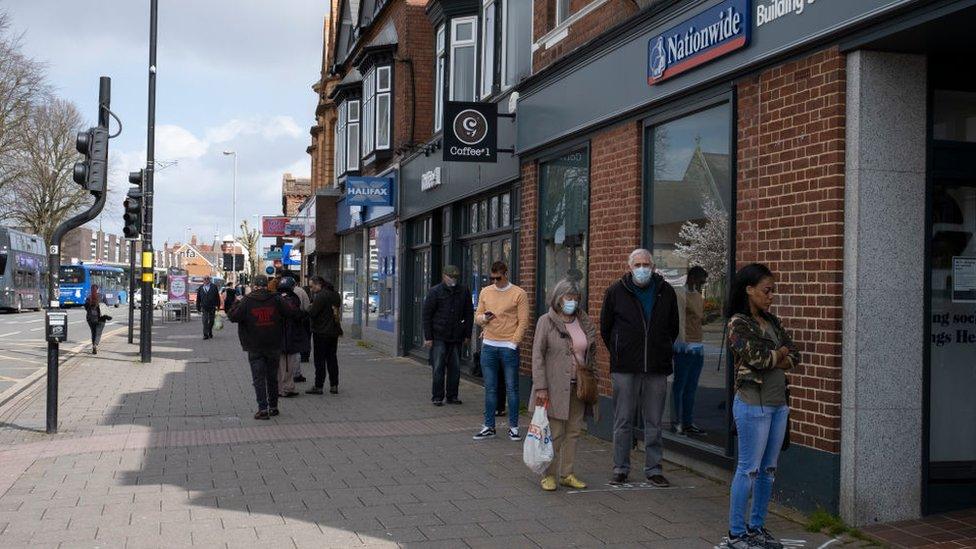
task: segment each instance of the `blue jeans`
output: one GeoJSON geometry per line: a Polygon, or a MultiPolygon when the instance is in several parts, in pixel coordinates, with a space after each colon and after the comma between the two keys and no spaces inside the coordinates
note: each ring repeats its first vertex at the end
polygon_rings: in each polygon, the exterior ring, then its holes
{"type": "Polygon", "coordinates": [[[458,400],[460,373],[459,355],[461,342],[447,342],[440,340],[434,340],[431,349],[431,361],[433,370],[432,401],[438,402],[445,400],[445,376],[446,378],[446,397],[448,401],[458,400]]]}
{"type": "Polygon", "coordinates": [[[789,407],[784,405],[774,407],[747,404],[736,395],[733,405],[733,413],[738,433],[738,463],[731,487],[729,529],[733,536],[744,534],[747,529],[745,515],[751,492],[753,501],[748,527],[756,529],[764,526],[768,506],[771,496],[777,462],[787,427],[789,407]]]}
{"type": "Polygon", "coordinates": [[[674,357],[674,376],[672,386],[672,399],[673,407],[672,422],[679,422],[684,427],[690,427],[693,423],[695,398],[701,373],[704,365],[704,350],[701,344],[692,344],[677,345],[674,357]]]}
{"type": "Polygon", "coordinates": [[[509,427],[518,427],[519,402],[518,387],[519,356],[517,350],[489,345],[483,345],[481,352],[480,359],[485,390],[485,401],[484,426],[495,428],[495,414],[498,403],[498,377],[500,369],[503,368],[507,400],[509,427]]]}

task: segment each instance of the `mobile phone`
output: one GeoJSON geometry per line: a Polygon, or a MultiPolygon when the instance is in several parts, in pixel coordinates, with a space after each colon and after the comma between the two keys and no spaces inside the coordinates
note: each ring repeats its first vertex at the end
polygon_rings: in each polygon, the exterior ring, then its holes
{"type": "Polygon", "coordinates": [[[495,316],[494,313],[490,312],[491,311],[486,311],[483,315],[487,318],[493,317],[495,316]]]}

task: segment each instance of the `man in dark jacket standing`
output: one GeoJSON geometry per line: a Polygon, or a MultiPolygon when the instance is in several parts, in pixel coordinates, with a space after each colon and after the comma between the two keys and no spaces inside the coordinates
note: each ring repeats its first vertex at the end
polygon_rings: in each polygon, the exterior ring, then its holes
{"type": "Polygon", "coordinates": [[[280,297],[267,289],[268,281],[267,277],[259,274],[253,278],[253,290],[237,302],[228,315],[230,321],[239,324],[239,335],[242,348],[248,355],[259,411],[254,415],[255,419],[265,420],[272,416],[278,415],[278,381],[277,376],[284,330],[285,319],[302,319],[305,313],[289,305],[280,297]]]}
{"type": "Polygon", "coordinates": [[[203,322],[203,338],[204,340],[213,338],[213,329],[215,318],[215,314],[220,305],[220,296],[219,291],[213,283],[210,276],[205,276],[203,283],[197,290],[196,295],[196,308],[198,313],[201,313],[203,322]]]}
{"type": "Polygon", "coordinates": [[[648,480],[657,487],[667,487],[671,483],[662,475],[662,419],[667,397],[667,377],[673,372],[672,363],[673,344],[679,333],[679,319],[675,290],[654,269],[652,255],[647,249],[637,249],[631,253],[628,262],[631,271],[609,287],[606,293],[600,316],[600,329],[602,338],[609,352],[613,390],[614,420],[614,466],[611,484],[626,483],[629,474],[633,424],[636,413],[640,408],[644,421],[645,459],[644,473],[648,480]]]}
{"type": "Polygon", "coordinates": [[[320,276],[313,276],[309,282],[313,293],[311,304],[308,313],[310,318],[313,345],[313,357],[315,373],[314,385],[305,393],[322,395],[327,373],[330,384],[330,394],[338,394],[338,366],[337,355],[338,339],[342,334],[340,321],[341,301],[333,286],[320,276]]]}
{"type": "Polygon", "coordinates": [[[473,308],[470,292],[467,287],[459,284],[460,270],[455,265],[448,265],[443,268],[442,282],[432,287],[425,298],[422,314],[424,344],[430,351],[430,358],[433,369],[432,402],[435,406],[443,406],[445,398],[445,370],[447,379],[446,390],[446,400],[448,404],[461,404],[459,397],[460,366],[459,362],[462,342],[470,338],[473,322],[473,308]]]}
{"type": "Polygon", "coordinates": [[[233,307],[238,297],[238,292],[236,288],[233,283],[229,283],[224,290],[224,311],[229,312],[233,307]]]}

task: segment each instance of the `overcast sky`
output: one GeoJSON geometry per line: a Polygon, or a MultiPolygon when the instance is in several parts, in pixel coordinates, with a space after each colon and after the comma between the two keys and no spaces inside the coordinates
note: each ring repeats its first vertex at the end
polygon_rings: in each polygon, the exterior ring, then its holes
{"type": "MultiPolygon", "coordinates": [[[[308,177],[311,161],[305,150],[310,142],[309,129],[313,122],[316,97],[310,87],[319,77],[322,48],[322,26],[330,0],[160,0],[155,154],[157,162],[177,160],[178,164],[155,175],[154,244],[182,240],[187,226],[208,243],[215,233],[222,235],[232,232],[233,160],[221,151],[236,150],[239,156],[237,202],[238,222],[255,214],[281,213],[280,184],[283,172],[308,177]]],[[[49,80],[59,95],[75,102],[90,124],[96,120],[98,76],[112,77],[112,109],[123,122],[123,134],[110,142],[111,186],[118,191],[101,219],[104,230],[121,233],[121,201],[128,186],[126,174],[145,166],[149,0],[101,0],[85,2],[66,0],[0,0],[0,8],[9,14],[14,30],[22,33],[27,54],[46,64],[49,80]]]]}

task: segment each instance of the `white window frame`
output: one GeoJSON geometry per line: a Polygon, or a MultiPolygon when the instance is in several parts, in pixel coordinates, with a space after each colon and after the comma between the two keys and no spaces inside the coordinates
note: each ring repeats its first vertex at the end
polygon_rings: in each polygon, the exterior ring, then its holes
{"type": "Polygon", "coordinates": [[[483,99],[491,95],[494,89],[495,43],[495,37],[498,27],[498,22],[496,6],[496,0],[483,0],[481,15],[481,25],[482,49],[480,61],[481,71],[481,80],[480,97],[483,99]],[[488,29],[488,14],[492,13],[492,28],[488,29]]]}
{"type": "Polygon", "coordinates": [[[446,65],[446,27],[442,24],[437,28],[435,42],[435,69],[436,73],[435,81],[434,129],[436,133],[442,129],[444,89],[444,81],[446,65]]]}
{"type": "MultiPolygon", "coordinates": [[[[449,88],[451,101],[455,100],[454,79],[454,63],[456,58],[455,51],[460,48],[474,47],[474,53],[473,58],[477,64],[478,56],[478,42],[477,38],[478,32],[478,16],[456,18],[451,20],[451,67],[449,88]],[[470,24],[472,29],[472,33],[471,39],[462,41],[456,40],[456,31],[457,27],[466,24],[470,24]]],[[[472,97],[477,97],[478,93],[477,70],[472,70],[472,97]]]]}
{"type": "Polygon", "coordinates": [[[556,10],[556,25],[558,25],[565,21],[570,15],[569,11],[571,0],[556,0],[555,4],[556,10]]]}
{"type": "Polygon", "coordinates": [[[362,154],[364,158],[371,154],[375,149],[374,112],[375,107],[376,79],[376,72],[374,66],[365,75],[363,81],[363,125],[364,131],[361,132],[363,141],[362,154]]]}
{"type": "MultiPolygon", "coordinates": [[[[344,102],[347,108],[346,142],[347,171],[356,171],[360,168],[361,145],[360,141],[356,143],[357,147],[355,152],[349,145],[353,140],[351,136],[350,128],[355,127],[361,136],[361,102],[358,100],[351,100],[344,102]],[[355,108],[355,117],[353,117],[353,112],[355,108]]],[[[360,140],[360,136],[358,134],[355,139],[360,140]]]]}
{"type": "Polygon", "coordinates": [[[375,122],[374,138],[375,144],[377,150],[388,150],[391,144],[393,128],[392,127],[392,99],[391,95],[392,89],[392,81],[393,77],[392,66],[386,65],[376,67],[376,97],[374,105],[374,114],[373,118],[375,122]],[[387,129],[385,142],[380,141],[380,120],[378,115],[379,111],[378,107],[380,99],[385,97],[387,106],[385,120],[387,129]],[[379,85],[382,80],[381,76],[384,72],[386,75],[386,87],[379,85]]]}
{"type": "Polygon", "coordinates": [[[336,128],[335,154],[336,162],[336,176],[339,177],[347,172],[347,165],[346,160],[347,152],[346,141],[347,137],[346,126],[346,116],[347,110],[346,102],[344,101],[339,104],[336,128]]]}
{"type": "MultiPolygon", "coordinates": [[[[508,28],[508,18],[510,10],[510,3],[522,1],[520,0],[500,0],[502,3],[502,23],[500,31],[501,35],[501,46],[500,50],[501,60],[501,67],[499,77],[501,90],[507,90],[515,86],[519,82],[506,82],[507,67],[508,39],[507,26],[508,28]]],[[[530,24],[530,45],[532,37],[531,34],[534,24],[534,20],[530,24]]],[[[531,54],[530,52],[529,69],[531,75],[531,54]]]]}

